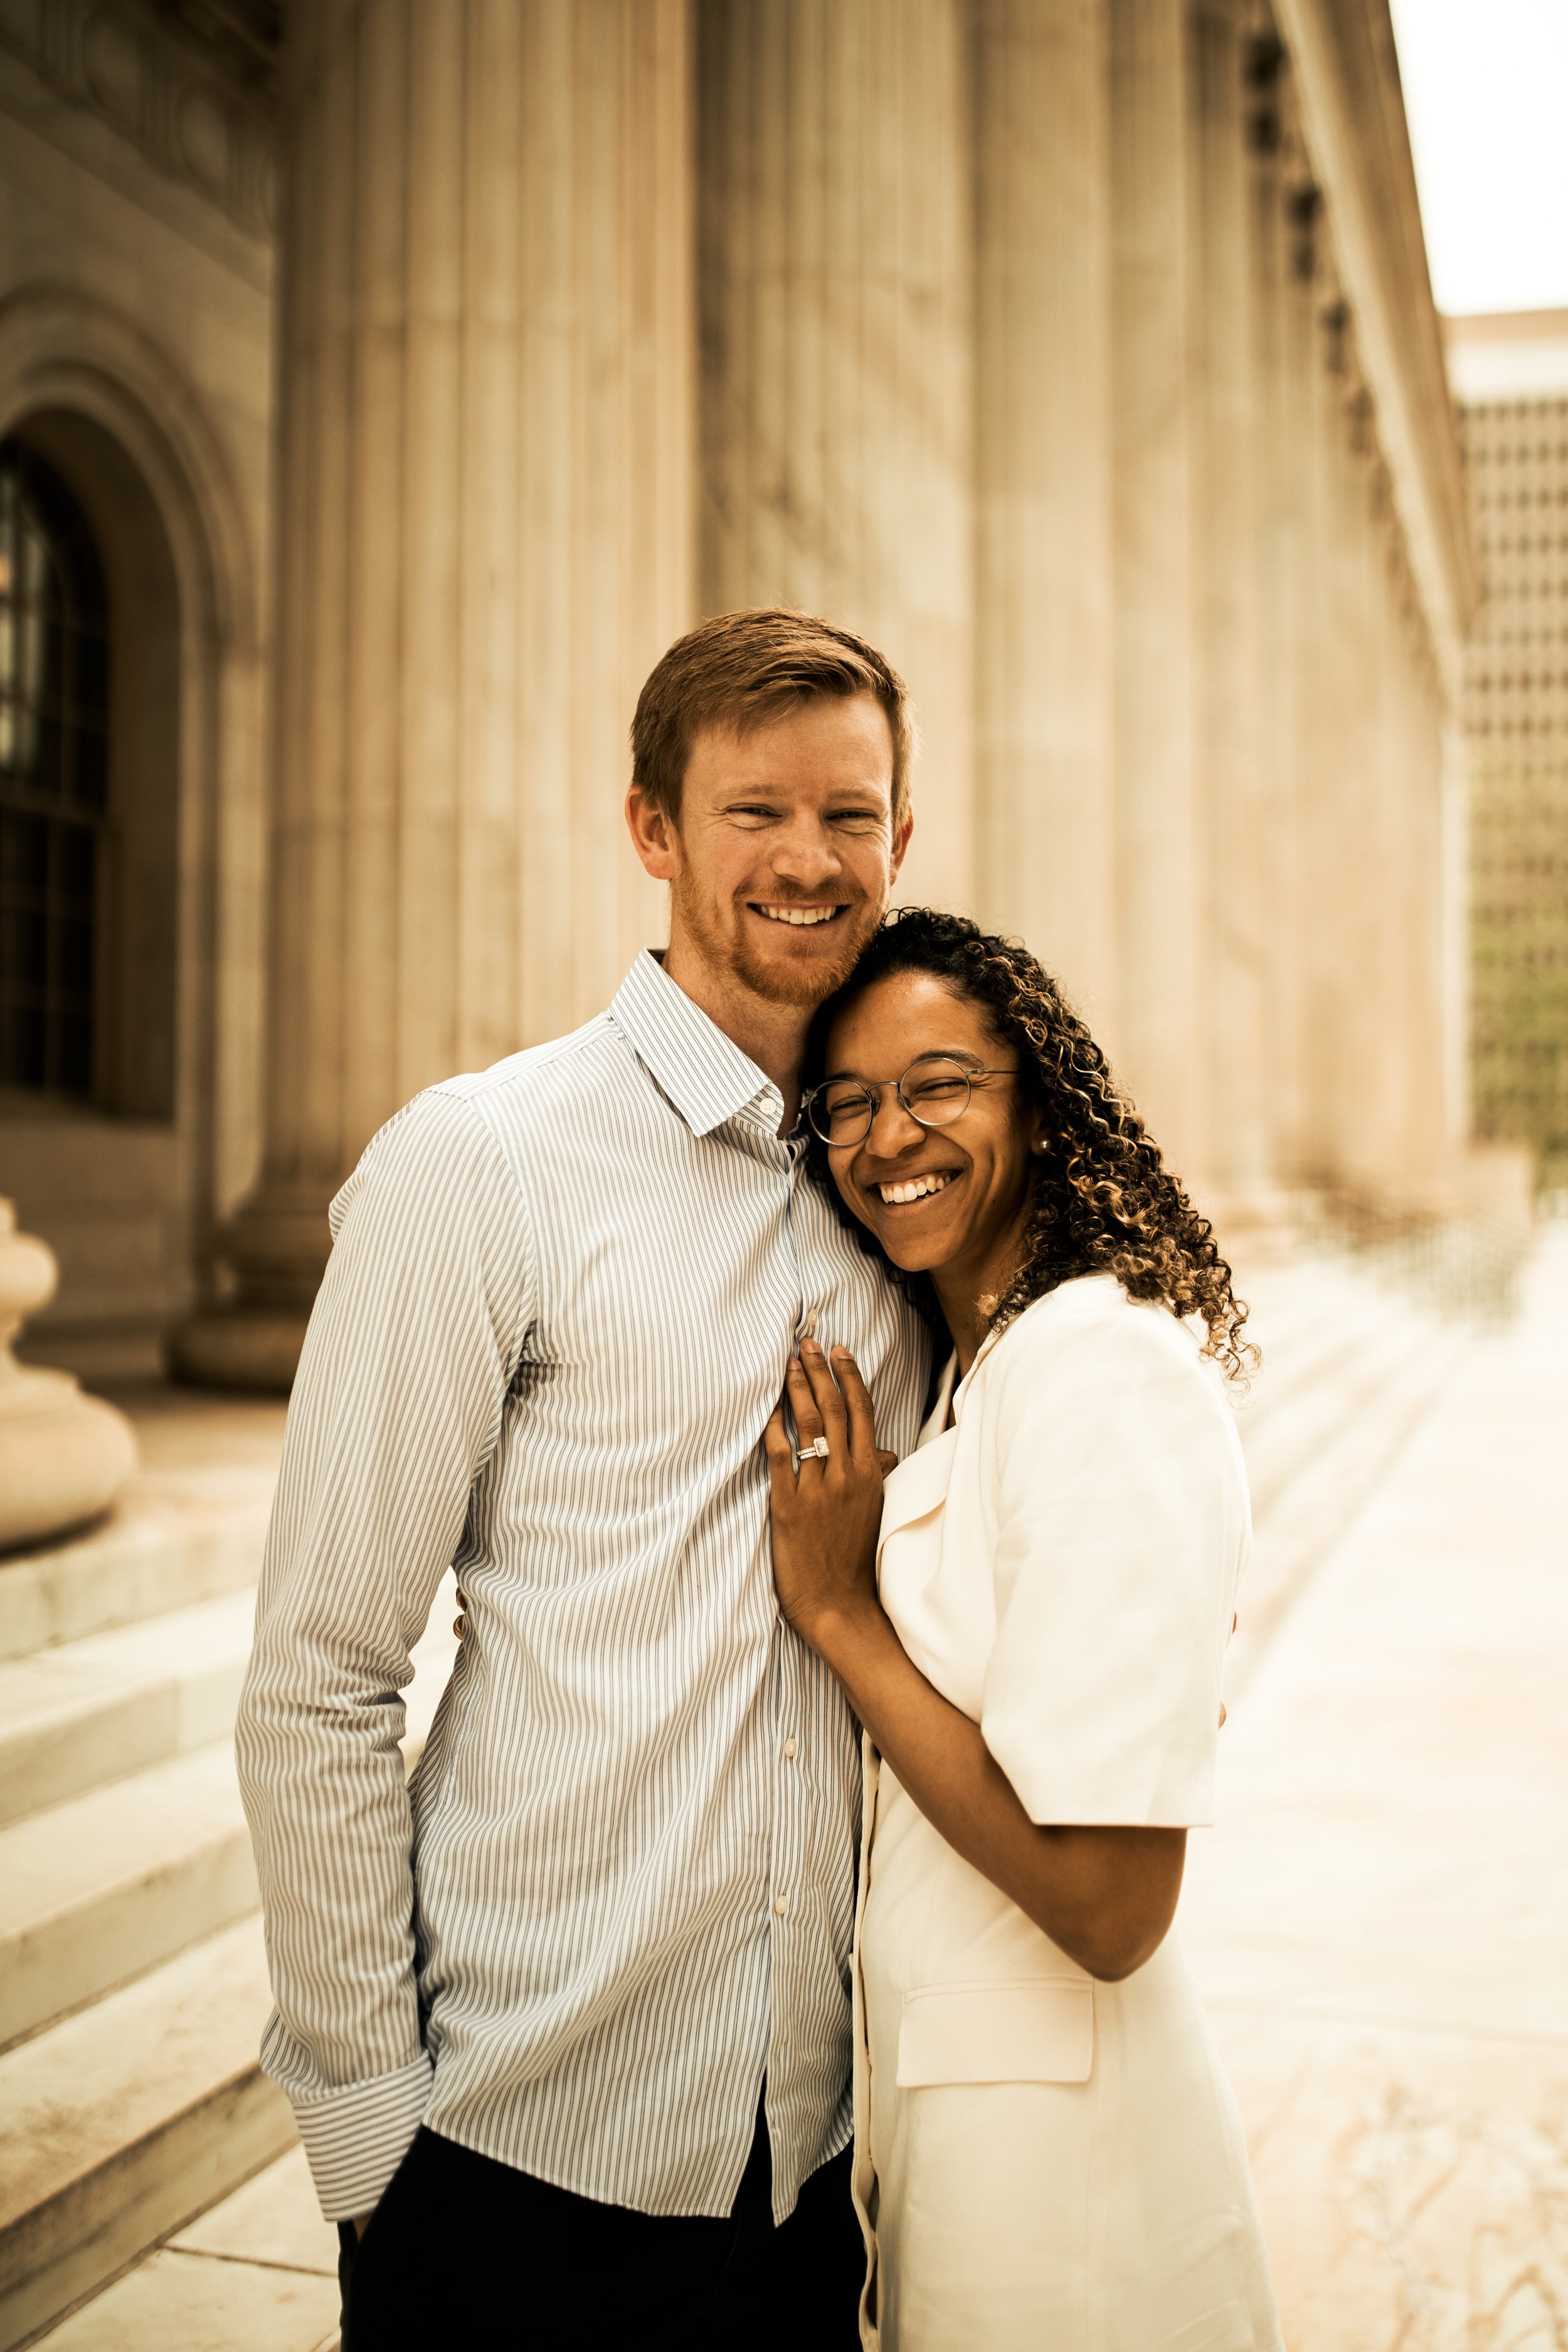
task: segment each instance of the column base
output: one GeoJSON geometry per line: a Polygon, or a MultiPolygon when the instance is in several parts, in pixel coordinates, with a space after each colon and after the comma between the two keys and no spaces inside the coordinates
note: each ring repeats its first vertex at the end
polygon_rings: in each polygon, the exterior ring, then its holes
{"type": "Polygon", "coordinates": [[[82,1394],[74,1377],[53,1370],[12,1368],[0,1389],[0,1553],[68,1533],[99,1517],[111,1505],[137,1467],[137,1446],[129,1421],[110,1404],[82,1394]]]}
{"type": "Polygon", "coordinates": [[[310,1312],[330,1250],[327,1208],[334,1187],[280,1187],[264,1192],[240,1210],[222,1237],[222,1254],[238,1276],[238,1296],[231,1302],[202,1307],[172,1328],[164,1339],[164,1360],[170,1378],[188,1384],[271,1394],[288,1394],[292,1385],[310,1312]]]}
{"type": "Polygon", "coordinates": [[[309,1319],[309,1309],[270,1309],[241,1304],[198,1312],[174,1328],[164,1339],[164,1361],[170,1379],[183,1383],[237,1391],[287,1395],[291,1389],[309,1319]]]}
{"type": "Polygon", "coordinates": [[[111,1504],[137,1467],[137,1449],[131,1425],[122,1414],[100,1400],[84,1396],[70,1373],[16,1364],[10,1347],[25,1318],[47,1302],[56,1286],[53,1253],[38,1238],[16,1233],[13,1203],[0,1199],[0,1553],[66,1533],[97,1517],[111,1504]]]}

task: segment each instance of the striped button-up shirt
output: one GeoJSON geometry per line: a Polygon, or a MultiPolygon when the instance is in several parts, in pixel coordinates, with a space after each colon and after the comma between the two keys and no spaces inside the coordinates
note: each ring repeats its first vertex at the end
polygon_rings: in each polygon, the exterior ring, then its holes
{"type": "Polygon", "coordinates": [[[237,1735],[242,1782],[258,1854],[275,1998],[263,2063],[291,2096],[326,2216],[343,2219],[375,2203],[419,2125],[586,2197],[656,2213],[724,2214],[738,2190],[764,2080],[777,2218],[848,2134],[849,1989],[858,1766],[853,1723],[834,1679],[778,1617],[770,1568],[763,1431],[802,1332],[850,1346],[871,1386],[880,1442],[903,1454],[916,1435],[929,1357],[919,1318],[840,1224],[779,1129],[780,1092],[645,954],[606,1013],[570,1036],[422,1094],[378,1134],[332,1207],[334,1246],[295,1385],[237,1735]],[[467,1598],[467,1636],[409,1790],[398,1750],[411,1654],[448,1564],[467,1598]]]}

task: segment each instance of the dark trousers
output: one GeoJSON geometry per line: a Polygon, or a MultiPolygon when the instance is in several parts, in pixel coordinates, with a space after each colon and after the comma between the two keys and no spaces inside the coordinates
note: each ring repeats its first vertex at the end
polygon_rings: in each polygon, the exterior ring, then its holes
{"type": "Polygon", "coordinates": [[[773,2226],[770,2151],[760,2118],[742,2184],[728,2218],[649,2216],[559,2189],[421,2128],[357,2247],[344,2224],[340,2270],[344,2294],[343,2352],[843,2352],[858,2347],[858,2305],[865,2269],[863,2242],[851,2201],[849,2151],[827,2162],[804,2185],[795,2211],[780,2228],[773,2226]]]}

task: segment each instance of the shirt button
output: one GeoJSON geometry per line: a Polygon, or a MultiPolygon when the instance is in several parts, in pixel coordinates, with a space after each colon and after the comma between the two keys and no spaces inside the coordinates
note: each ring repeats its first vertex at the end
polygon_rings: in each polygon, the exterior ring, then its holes
{"type": "Polygon", "coordinates": [[[782,1894],[775,1896],[773,1906],[775,1915],[782,1918],[787,1913],[787,1898],[782,1894]]]}
{"type": "Polygon", "coordinates": [[[797,1750],[797,1742],[795,1737],[792,1736],[785,1739],[783,1749],[783,1753],[785,1759],[792,1759],[795,1757],[797,1750]]]}

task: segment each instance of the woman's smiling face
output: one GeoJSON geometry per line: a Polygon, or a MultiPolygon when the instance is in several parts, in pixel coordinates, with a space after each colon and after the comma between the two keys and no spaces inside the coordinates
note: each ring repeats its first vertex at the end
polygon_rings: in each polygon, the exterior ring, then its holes
{"type": "Polygon", "coordinates": [[[925,971],[892,972],[854,997],[832,1022],[824,1065],[828,1077],[858,1079],[881,1087],[871,1129],[858,1143],[827,1150],[831,1172],[847,1206],[900,1269],[936,1276],[943,1305],[1006,1288],[1029,1202],[1034,1149],[1041,1125],[1038,1112],[1026,1106],[1016,1075],[975,1076],[966,1109],[951,1124],[928,1129],[910,1117],[892,1085],[921,1055],[948,1055],[974,1072],[1016,1072],[1019,1056],[993,1030],[984,1009],[925,971]]]}

